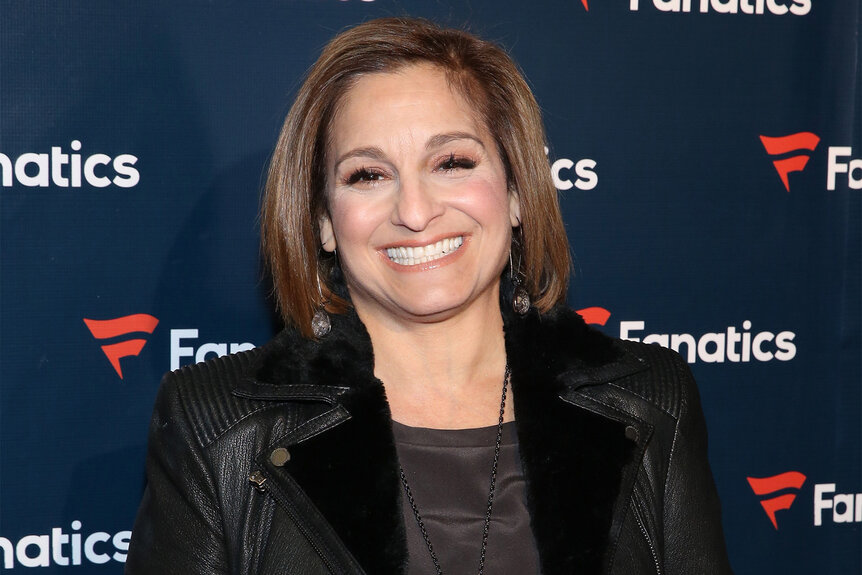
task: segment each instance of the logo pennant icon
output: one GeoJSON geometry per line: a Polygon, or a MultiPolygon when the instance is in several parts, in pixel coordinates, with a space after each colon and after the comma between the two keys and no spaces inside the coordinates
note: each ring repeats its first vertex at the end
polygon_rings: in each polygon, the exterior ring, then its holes
{"type": "MultiPolygon", "coordinates": [[[[773,476],[761,478],[747,477],[747,480],[755,495],[771,495],[781,491],[791,489],[798,492],[806,480],[806,476],[796,471],[790,471],[773,476]]],[[[776,530],[778,529],[777,521],[775,515],[777,511],[790,508],[796,497],[796,493],[784,493],[768,498],[762,499],[760,503],[776,530]]]]}
{"type": "MultiPolygon", "coordinates": [[[[810,132],[801,132],[780,137],[759,136],[766,151],[770,156],[777,156],[805,150],[812,151],[816,148],[820,140],[818,136],[810,132]]],[[[789,179],[789,172],[802,172],[811,156],[805,152],[774,160],[773,164],[786,190],[790,192],[789,179]]]]}
{"type": "MultiPolygon", "coordinates": [[[[160,321],[156,317],[146,314],[135,314],[106,320],[82,319],[96,340],[109,339],[136,333],[142,333],[151,334],[160,321]]],[[[146,344],[147,340],[140,338],[133,338],[113,343],[102,345],[101,348],[120,378],[124,379],[120,362],[121,357],[137,356],[146,344]]]]}

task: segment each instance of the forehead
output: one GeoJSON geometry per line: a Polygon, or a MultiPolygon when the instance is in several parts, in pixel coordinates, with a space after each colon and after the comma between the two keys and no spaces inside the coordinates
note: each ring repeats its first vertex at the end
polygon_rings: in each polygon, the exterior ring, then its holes
{"type": "Polygon", "coordinates": [[[361,76],[344,94],[340,100],[329,128],[329,148],[336,149],[358,145],[364,140],[407,133],[414,137],[419,137],[429,130],[469,130],[481,136],[488,136],[488,129],[479,111],[449,77],[445,70],[430,64],[414,64],[389,72],[374,73],[361,76]]]}

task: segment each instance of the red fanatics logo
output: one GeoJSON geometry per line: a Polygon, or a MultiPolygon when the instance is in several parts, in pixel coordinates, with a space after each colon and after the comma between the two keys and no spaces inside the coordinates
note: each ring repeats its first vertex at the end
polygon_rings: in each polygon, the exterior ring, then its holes
{"type": "MultiPolygon", "coordinates": [[[[786,490],[799,491],[807,477],[798,471],[789,471],[774,476],[762,478],[747,477],[747,480],[756,496],[771,495],[786,490]]],[[[796,497],[796,492],[788,492],[760,500],[760,503],[776,530],[778,530],[777,521],[775,515],[777,511],[790,508],[796,497]]]]}
{"type": "MultiPolygon", "coordinates": [[[[146,314],[135,314],[112,319],[104,320],[82,319],[96,340],[115,338],[138,332],[152,334],[159,321],[156,317],[146,314]]],[[[122,357],[137,356],[148,341],[140,338],[132,338],[108,344],[102,345],[101,348],[120,378],[124,379],[120,362],[122,357]]]]}
{"type": "Polygon", "coordinates": [[[811,154],[803,153],[794,153],[805,150],[814,151],[820,140],[818,136],[810,132],[801,132],[780,137],[771,137],[760,135],[760,139],[767,153],[771,156],[784,156],[791,153],[796,154],[774,160],[773,164],[787,191],[790,191],[788,174],[792,172],[801,172],[805,167],[811,154]]]}

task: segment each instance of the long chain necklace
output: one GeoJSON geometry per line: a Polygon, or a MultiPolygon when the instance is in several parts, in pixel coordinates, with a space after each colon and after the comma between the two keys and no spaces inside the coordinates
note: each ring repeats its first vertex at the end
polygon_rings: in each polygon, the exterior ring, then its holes
{"type": "MultiPolygon", "coordinates": [[[[510,369],[507,362],[505,369],[501,399],[499,418],[492,467],[490,477],[490,485],[484,522],[478,571],[478,575],[483,575],[486,555],[486,549],[494,499],[498,464],[502,440],[505,406],[507,391],[510,375],[510,369]]],[[[444,575],[441,567],[409,485],[403,468],[399,464],[400,476],[409,503],[420,530],[422,536],[434,565],[437,575],[444,575]]]]}

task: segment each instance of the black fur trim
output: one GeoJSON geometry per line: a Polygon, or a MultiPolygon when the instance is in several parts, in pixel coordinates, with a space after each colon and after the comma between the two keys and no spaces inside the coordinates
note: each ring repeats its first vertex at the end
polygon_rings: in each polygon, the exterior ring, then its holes
{"type": "Polygon", "coordinates": [[[620,352],[607,337],[586,327],[580,317],[569,310],[559,308],[543,318],[534,312],[522,319],[512,316],[506,318],[506,344],[511,370],[520,453],[528,487],[527,500],[531,515],[531,523],[544,575],[581,574],[600,574],[607,554],[615,501],[619,497],[623,466],[632,459],[635,444],[625,438],[625,425],[564,401],[559,396],[566,386],[561,374],[574,371],[590,371],[617,358],[620,352]]]}
{"type": "Polygon", "coordinates": [[[400,505],[401,489],[390,412],[382,383],[373,376],[373,358],[370,338],[355,313],[351,310],[348,314],[332,317],[333,328],[330,334],[319,341],[306,340],[293,332],[283,332],[278,339],[278,345],[259,366],[256,379],[261,381],[348,387],[348,391],[339,397],[339,401],[350,414],[351,419],[290,448],[291,460],[284,468],[308,496],[367,573],[374,574],[404,573],[407,561],[406,540],[400,505]]]}

